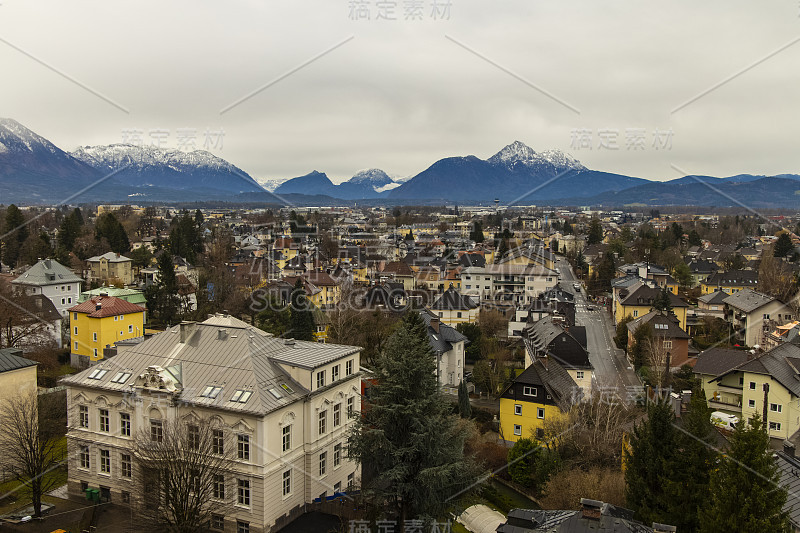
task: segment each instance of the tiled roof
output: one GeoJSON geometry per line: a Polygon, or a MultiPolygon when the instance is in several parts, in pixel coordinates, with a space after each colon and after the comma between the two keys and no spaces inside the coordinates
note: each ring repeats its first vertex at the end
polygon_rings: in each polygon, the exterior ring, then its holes
{"type": "Polygon", "coordinates": [[[698,301],[708,304],[718,304],[723,302],[730,294],[720,290],[702,296],[698,298],[698,301]]]}
{"type": "Polygon", "coordinates": [[[723,374],[740,365],[746,362],[749,355],[747,351],[715,347],[704,351],[698,354],[696,363],[694,367],[694,373],[711,375],[716,376],[723,374]]]}
{"type": "Polygon", "coordinates": [[[434,352],[446,353],[452,349],[452,344],[456,342],[468,341],[466,337],[454,328],[446,324],[440,322],[437,331],[431,326],[431,319],[438,318],[427,311],[421,311],[420,315],[427,327],[427,331],[430,344],[434,352]]]}
{"type": "Polygon", "coordinates": [[[108,296],[98,296],[92,298],[69,309],[69,312],[85,313],[91,318],[101,318],[111,316],[145,312],[146,308],[128,302],[119,298],[108,296]]]}
{"type": "Polygon", "coordinates": [[[724,303],[744,312],[748,313],[776,300],[772,297],[749,289],[744,289],[724,298],[724,303]]]}
{"type": "Polygon", "coordinates": [[[718,286],[757,286],[758,282],[758,272],[753,270],[733,270],[726,272],[717,272],[711,275],[705,282],[707,285],[718,286]]]}
{"type": "Polygon", "coordinates": [[[460,294],[455,288],[450,287],[431,305],[431,309],[440,310],[472,310],[480,306],[476,303],[468,296],[460,294]]]}
{"type": "MultiPolygon", "coordinates": [[[[661,293],[662,289],[651,287],[646,285],[642,285],[636,289],[624,299],[621,303],[626,306],[637,305],[645,306],[652,305],[655,298],[661,293]]],[[[672,307],[688,307],[688,304],[682,299],[676,295],[670,292],[668,293],[672,307]]]]}
{"type": "Polygon", "coordinates": [[[36,286],[69,283],[77,283],[82,282],[82,279],[67,268],[56,261],[51,259],[46,259],[38,262],[18,277],[11,282],[15,284],[32,285],[36,286]]]}

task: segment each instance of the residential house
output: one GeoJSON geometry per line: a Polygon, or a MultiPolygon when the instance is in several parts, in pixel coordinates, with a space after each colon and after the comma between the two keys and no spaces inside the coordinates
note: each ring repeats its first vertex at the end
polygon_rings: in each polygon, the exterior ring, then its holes
{"type": "Polygon", "coordinates": [[[101,295],[92,298],[69,309],[71,316],[71,363],[79,369],[94,363],[104,358],[103,350],[112,346],[118,341],[140,337],[144,335],[144,324],[145,308],[115,297],[101,295]]]}
{"type": "Polygon", "coordinates": [[[748,289],[743,289],[725,298],[724,303],[725,319],[731,324],[733,336],[736,341],[747,346],[764,345],[768,335],[776,326],[792,320],[793,316],[791,308],[779,300],[767,295],[748,289]]]}
{"type": "Polygon", "coordinates": [[[729,293],[728,293],[721,290],[703,295],[698,298],[698,314],[709,315],[723,318],[724,314],[724,301],[729,295],[729,293]]]}
{"type": "Polygon", "coordinates": [[[81,292],[82,279],[66,267],[52,259],[45,259],[38,262],[12,281],[13,286],[24,290],[26,294],[32,295],[41,294],[50,300],[59,314],[65,317],[68,309],[77,303],[81,292]]]}
{"type": "Polygon", "coordinates": [[[589,359],[587,346],[586,331],[584,326],[569,326],[564,322],[551,317],[546,317],[527,326],[523,331],[523,343],[525,347],[525,367],[532,366],[537,359],[546,358],[550,361],[554,360],[566,370],[570,377],[582,390],[586,396],[591,394],[594,380],[593,367],[589,359]]]}
{"type": "Polygon", "coordinates": [[[221,531],[263,533],[279,530],[301,514],[312,501],[359,485],[360,467],[346,457],[346,436],[360,410],[360,355],[357,347],[280,339],[229,316],[216,315],[201,323],[183,323],[148,339],[87,370],[63,379],[67,391],[68,427],[67,439],[68,494],[79,498],[87,488],[99,489],[102,500],[136,509],[143,502],[131,473],[137,471],[136,437],[146,431],[154,440],[162,437],[166,425],[184,421],[191,426],[209,422],[214,424],[214,437],[222,452],[232,446],[231,458],[219,481],[218,496],[229,503],[226,514],[212,517],[221,531]]]}
{"type": "Polygon", "coordinates": [[[546,421],[559,419],[566,416],[574,404],[582,399],[581,390],[564,367],[556,359],[538,358],[520,374],[516,376],[500,395],[500,438],[508,442],[515,442],[522,438],[543,438],[546,421]]]}
{"type": "Polygon", "coordinates": [[[460,333],[454,328],[440,321],[438,317],[429,312],[423,311],[419,313],[427,327],[427,333],[430,345],[436,357],[436,371],[439,385],[451,389],[458,387],[464,378],[465,354],[465,346],[468,341],[467,337],[460,333]]]}
{"type": "Polygon", "coordinates": [[[723,291],[730,294],[746,289],[758,289],[758,271],[752,270],[732,270],[727,272],[717,272],[713,274],[707,279],[701,282],[701,293],[705,295],[711,293],[718,291],[723,291]]]}
{"type": "Polygon", "coordinates": [[[695,286],[705,281],[719,270],[719,268],[717,264],[711,261],[699,260],[694,259],[688,263],[688,265],[692,278],[692,286],[695,286]]]}
{"type": "Polygon", "coordinates": [[[441,322],[450,326],[455,326],[460,323],[477,323],[480,309],[479,304],[472,300],[471,297],[459,293],[455,288],[451,286],[439,296],[430,307],[430,310],[437,315],[441,322]]]}
{"type": "MultiPolygon", "coordinates": [[[[660,296],[662,289],[644,284],[636,284],[627,289],[624,289],[619,292],[620,301],[616,304],[615,315],[615,323],[619,323],[625,317],[630,316],[635,319],[648,313],[652,310],[656,298],[660,296]]],[[[679,321],[680,328],[685,330],[686,326],[687,312],[689,304],[678,296],[671,292],[668,292],[673,313],[675,314],[679,321]]]]}
{"type": "Polygon", "coordinates": [[[101,255],[92,257],[87,260],[88,266],[88,273],[87,277],[89,281],[94,281],[106,284],[113,284],[118,281],[124,285],[131,285],[133,281],[132,260],[122,255],[113,252],[109,252],[101,255]]]}
{"type": "Polygon", "coordinates": [[[657,311],[652,311],[627,323],[628,335],[628,351],[630,355],[634,342],[634,333],[642,324],[650,327],[652,342],[657,343],[658,348],[657,355],[669,360],[670,369],[676,370],[685,364],[693,365],[696,361],[695,357],[689,358],[689,343],[690,337],[679,325],[677,317],[671,313],[667,314],[657,311]]]}
{"type": "Polygon", "coordinates": [[[414,290],[416,286],[416,279],[415,274],[410,267],[405,261],[393,261],[385,264],[383,270],[380,271],[379,275],[381,281],[394,281],[402,283],[405,290],[408,291],[414,290]]]}
{"type": "Polygon", "coordinates": [[[22,357],[22,350],[17,348],[5,348],[0,350],[0,402],[10,399],[15,399],[20,398],[27,393],[35,393],[37,390],[37,368],[38,362],[22,357]]]}

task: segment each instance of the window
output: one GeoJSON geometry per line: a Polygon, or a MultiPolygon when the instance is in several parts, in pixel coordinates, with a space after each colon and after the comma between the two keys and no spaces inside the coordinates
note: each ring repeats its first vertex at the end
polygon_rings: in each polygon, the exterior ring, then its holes
{"type": "Polygon", "coordinates": [[[133,325],[129,325],[128,332],[129,333],[133,333],[133,325]]]}
{"type": "Polygon", "coordinates": [[[90,463],[89,446],[82,446],[80,450],[80,464],[81,468],[88,469],[90,468],[90,463]]]}
{"type": "Polygon", "coordinates": [[[224,500],[225,496],[225,480],[223,474],[214,474],[212,479],[213,485],[213,498],[220,500],[224,500]]]}
{"type": "Polygon", "coordinates": [[[291,425],[287,425],[282,428],[282,451],[285,452],[289,451],[291,448],[291,425]]]}
{"type": "Polygon", "coordinates": [[[663,343],[663,347],[666,349],[671,349],[672,347],[672,341],[670,340],[668,341],[664,341],[663,343]]]}
{"type": "MultiPolygon", "coordinates": [[[[73,320],[77,320],[78,318],[78,314],[79,313],[75,312],[73,314],[73,320]]],[[[77,335],[77,327],[75,327],[75,331],[77,335]]]]}
{"type": "Polygon", "coordinates": [[[756,402],[754,399],[750,399],[748,402],[748,407],[753,408],[757,407],[756,406],[756,402]]]}
{"type": "Polygon", "coordinates": [[[352,416],[353,415],[354,407],[354,397],[351,397],[347,398],[347,412],[348,416],[352,416]]]}
{"type": "Polygon", "coordinates": [[[224,516],[216,514],[211,514],[211,528],[220,531],[224,531],[224,516]]]}
{"type": "Polygon", "coordinates": [[[162,442],[163,438],[163,425],[161,420],[150,420],[150,431],[151,441],[156,442],[162,442]]]}
{"type": "Polygon", "coordinates": [[[112,383],[123,383],[127,381],[129,379],[132,374],[128,372],[118,372],[111,380],[112,383]]]}
{"type": "Polygon", "coordinates": [[[105,409],[99,409],[99,420],[100,424],[98,429],[103,432],[109,432],[109,411],[105,409]]]}
{"type": "Polygon", "coordinates": [[[522,415],[522,405],[518,404],[515,404],[514,407],[514,414],[517,415],[522,415]]]}
{"type": "Polygon", "coordinates": [[[324,387],[325,385],[325,371],[323,370],[319,372],[318,371],[316,376],[317,386],[318,389],[324,387]]]}
{"type": "Polygon", "coordinates": [[[89,419],[88,406],[81,405],[79,408],[79,426],[83,428],[89,428],[89,419]]]}
{"type": "Polygon", "coordinates": [[[739,386],[743,386],[744,384],[744,378],[740,376],[739,379],[739,386]]]}
{"type": "Polygon", "coordinates": [[[782,404],[777,404],[771,403],[770,406],[770,411],[773,412],[781,413],[782,411],[782,404]]]}
{"type": "MultiPolygon", "coordinates": [[[[89,374],[88,379],[100,380],[101,379],[108,373],[108,370],[102,369],[97,369],[95,370],[89,374]]],[[[95,357],[97,354],[97,349],[94,349],[95,357]]]]}
{"type": "Polygon", "coordinates": [[[132,478],[132,469],[131,454],[121,454],[121,473],[122,477],[128,478],[132,478]]]}
{"type": "Polygon", "coordinates": [[[77,341],[75,341],[74,344],[74,350],[77,351],[79,349],[79,345],[77,341]]]}
{"type": "Polygon", "coordinates": [[[239,459],[246,460],[250,461],[250,437],[247,435],[241,435],[241,434],[237,436],[237,455],[239,459]]]}
{"type": "Polygon", "coordinates": [[[579,379],[583,379],[584,377],[584,371],[576,371],[576,378],[579,379]]]}
{"type": "Polygon", "coordinates": [[[319,454],[319,476],[324,476],[326,473],[327,456],[327,452],[323,452],[319,454]]]}
{"type": "Polygon", "coordinates": [[[638,317],[638,310],[634,310],[633,312],[633,316],[634,318],[638,317]]]}
{"type": "Polygon", "coordinates": [[[457,312],[457,318],[462,318],[462,312],[457,312]]]}
{"type": "MultiPolygon", "coordinates": [[[[98,356],[98,349],[96,348],[93,349],[93,354],[94,358],[97,358],[98,356]]],[[[98,378],[93,378],[96,379],[100,379],[98,378]]]]}
{"type": "Polygon", "coordinates": [[[250,530],[249,523],[247,522],[237,520],[237,533],[250,533],[250,530]]]}
{"type": "Polygon", "coordinates": [[[65,298],[61,298],[61,305],[65,305],[66,301],[65,302],[65,298]]]}
{"type": "Polygon", "coordinates": [[[114,316],[114,320],[117,321],[118,321],[118,316],[114,316]]]}
{"type": "Polygon", "coordinates": [[[93,341],[96,342],[97,342],[97,333],[95,332],[93,332],[92,337],[93,337],[93,341]]]}
{"type": "Polygon", "coordinates": [[[331,381],[333,382],[338,380],[339,378],[340,369],[340,365],[337,365],[333,366],[331,370],[332,370],[331,381]]]}
{"type": "Polygon", "coordinates": [[[522,431],[521,426],[522,425],[516,425],[515,423],[514,428],[514,435],[520,436],[522,431]]]}
{"type": "Polygon", "coordinates": [[[110,474],[111,470],[110,457],[110,450],[100,450],[100,471],[103,473],[110,474]]]}
{"type": "Polygon", "coordinates": [[[353,360],[348,360],[346,363],[346,367],[345,372],[346,376],[350,376],[353,372],[353,360]]]}
{"type": "Polygon", "coordinates": [[[212,399],[216,399],[223,387],[213,386],[207,386],[200,395],[200,397],[206,397],[212,399]]]}
{"type": "Polygon", "coordinates": [[[750,391],[751,390],[756,390],[756,383],[751,381],[749,384],[750,391]]]}
{"type": "Polygon", "coordinates": [[[240,505],[250,506],[250,481],[248,480],[238,479],[238,488],[237,500],[240,505]]]}
{"type": "Polygon", "coordinates": [[[342,492],[341,491],[341,482],[336,482],[338,483],[335,483],[333,488],[334,492],[334,494],[342,492]]]}
{"type": "Polygon", "coordinates": [[[294,393],[293,389],[287,384],[285,383],[281,383],[281,388],[290,394],[294,393]]]}
{"type": "Polygon", "coordinates": [[[212,433],[212,453],[216,455],[223,455],[224,451],[224,435],[222,430],[215,429],[212,433]]]}
{"type": "Polygon", "coordinates": [[[781,423],[774,422],[770,422],[769,425],[769,429],[772,431],[780,431],[781,429],[781,423]]]}
{"type": "Polygon", "coordinates": [[[192,450],[197,450],[200,446],[200,430],[199,426],[195,425],[189,425],[187,429],[188,437],[188,448],[192,450]]]}
{"type": "Polygon", "coordinates": [[[543,408],[537,408],[537,418],[542,419],[546,418],[545,417],[545,409],[543,408]]]}
{"type": "Polygon", "coordinates": [[[333,463],[334,468],[336,468],[340,466],[341,462],[341,453],[342,445],[339,443],[334,446],[333,463]]]}
{"type": "Polygon", "coordinates": [[[325,434],[327,430],[327,411],[323,411],[319,413],[318,426],[318,434],[321,435],[325,434]]]}
{"type": "MultiPolygon", "coordinates": [[[[78,327],[76,326],[74,326],[74,335],[78,335],[78,327]]],[[[76,317],[75,317],[76,319],[78,318],[76,317]]]]}
{"type": "Polygon", "coordinates": [[[283,472],[282,485],[282,490],[283,496],[288,496],[291,492],[291,470],[287,470],[283,472]]]}
{"type": "Polygon", "coordinates": [[[527,396],[531,396],[536,397],[537,395],[537,390],[535,387],[529,386],[525,386],[523,389],[523,394],[527,396]]]}
{"type": "Polygon", "coordinates": [[[354,473],[349,473],[347,479],[347,486],[348,490],[351,490],[354,486],[354,473]]]}
{"type": "Polygon", "coordinates": [[[338,427],[341,423],[341,403],[338,403],[333,406],[333,427],[338,427]]]}
{"type": "MultiPolygon", "coordinates": [[[[252,391],[240,390],[236,390],[231,398],[231,402],[246,403],[252,395],[252,391]]],[[[275,389],[270,389],[273,390],[275,389]]]]}

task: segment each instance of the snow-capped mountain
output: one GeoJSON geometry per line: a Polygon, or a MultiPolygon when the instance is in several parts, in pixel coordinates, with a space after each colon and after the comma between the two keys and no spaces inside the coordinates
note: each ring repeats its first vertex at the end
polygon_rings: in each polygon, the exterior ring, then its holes
{"type": "Polygon", "coordinates": [[[529,168],[535,168],[543,170],[554,170],[558,172],[566,170],[588,170],[577,159],[558,150],[549,150],[538,153],[520,141],[514,141],[487,160],[491,164],[504,166],[512,170],[519,165],[529,168]]]}
{"type": "Polygon", "coordinates": [[[314,171],[309,174],[288,180],[281,184],[273,191],[277,194],[309,194],[311,190],[316,194],[322,194],[345,200],[372,199],[386,196],[387,192],[398,185],[383,171],[379,169],[369,169],[360,171],[348,180],[338,185],[333,183],[326,174],[314,171]]]}
{"type": "Polygon", "coordinates": [[[263,190],[257,182],[245,172],[234,165],[206,151],[200,150],[189,152],[163,149],[151,146],[139,146],[127,144],[113,144],[102,146],[88,146],[80,147],[72,152],[73,157],[104,173],[120,170],[115,176],[116,180],[138,187],[165,187],[175,189],[218,190],[230,193],[259,192],[263,190]]]}
{"type": "Polygon", "coordinates": [[[358,172],[345,183],[348,183],[361,185],[363,184],[371,186],[376,189],[394,183],[394,182],[383,170],[372,168],[374,169],[366,169],[358,172]]]}

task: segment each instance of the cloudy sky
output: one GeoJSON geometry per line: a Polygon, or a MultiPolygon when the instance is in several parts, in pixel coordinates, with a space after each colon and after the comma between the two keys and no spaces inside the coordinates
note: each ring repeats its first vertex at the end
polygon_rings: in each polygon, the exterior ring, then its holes
{"type": "Polygon", "coordinates": [[[800,173],[800,5],[797,0],[633,2],[585,0],[311,0],[141,1],[133,2],[0,0],[0,116],[12,117],[65,149],[123,141],[123,130],[139,130],[148,144],[151,130],[169,130],[164,146],[176,148],[179,129],[196,129],[196,146],[204,146],[206,130],[225,134],[212,151],[259,179],[295,177],[316,169],[341,182],[363,168],[378,167],[395,176],[413,176],[441,157],[472,154],[485,158],[517,139],[538,150],[558,149],[571,153],[590,168],[655,179],[671,179],[683,172],[710,175],[800,173]]]}

